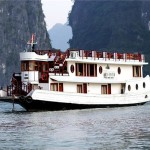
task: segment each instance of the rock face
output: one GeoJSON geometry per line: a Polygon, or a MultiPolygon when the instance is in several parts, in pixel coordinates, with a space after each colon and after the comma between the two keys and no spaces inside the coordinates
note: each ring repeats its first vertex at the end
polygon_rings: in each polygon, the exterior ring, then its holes
{"type": "MultiPolygon", "coordinates": [[[[141,52],[145,54],[148,62],[150,59],[150,5],[150,1],[134,0],[122,1],[110,0],[112,1],[106,0],[91,1],[83,0],[75,0],[75,2],[69,17],[69,23],[72,28],[73,36],[72,40],[70,40],[70,47],[73,48],[87,49],[106,50],[111,51],[134,52],[141,52]]],[[[145,71],[150,74],[150,68],[145,71]]]]}
{"type": "Polygon", "coordinates": [[[46,24],[44,20],[44,15],[42,9],[41,0],[33,0],[35,1],[27,0],[15,0],[7,1],[3,0],[1,1],[0,2],[0,42],[1,40],[0,49],[0,86],[2,86],[6,85],[10,83],[10,79],[13,73],[18,71],[19,73],[20,67],[19,56],[19,52],[25,50],[27,41],[29,40],[33,32],[36,36],[37,45],[36,49],[50,49],[51,47],[50,41],[46,28],[46,24]]]}

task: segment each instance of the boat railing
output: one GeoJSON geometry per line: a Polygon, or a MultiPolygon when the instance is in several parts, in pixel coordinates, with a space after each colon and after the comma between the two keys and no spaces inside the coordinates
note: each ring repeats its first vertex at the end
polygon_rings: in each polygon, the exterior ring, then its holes
{"type": "Polygon", "coordinates": [[[34,52],[38,55],[43,55],[47,54],[49,58],[53,57],[53,56],[57,57],[58,55],[60,57],[66,55],[66,53],[62,52],[59,50],[55,50],[51,49],[53,50],[34,50],[34,52]]]}
{"type": "Polygon", "coordinates": [[[21,81],[18,80],[14,77],[13,76],[11,83],[11,85],[7,86],[7,96],[11,96],[16,95],[16,96],[27,95],[32,89],[32,85],[29,83],[26,84],[21,81]]]}
{"type": "Polygon", "coordinates": [[[52,70],[54,71],[50,71],[49,74],[51,76],[69,76],[69,73],[66,71],[61,71],[61,72],[58,70],[52,70]]]}
{"type": "Polygon", "coordinates": [[[34,50],[35,53],[39,55],[43,55],[47,54],[49,57],[55,56],[55,60],[53,61],[65,60],[65,58],[77,59],[77,58],[81,59],[85,59],[100,60],[105,60],[122,61],[134,61],[145,62],[145,59],[143,54],[137,53],[128,53],[112,52],[99,51],[91,50],[79,50],[71,49],[64,52],[59,51],[61,50],[34,50]]]}
{"type": "Polygon", "coordinates": [[[134,61],[145,62],[145,59],[143,54],[137,53],[124,53],[114,52],[116,53],[110,52],[102,52],[94,51],[80,50],[76,51],[78,50],[74,51],[76,50],[70,50],[69,53],[70,54],[66,56],[70,56],[67,58],[76,59],[85,59],[100,60],[105,60],[109,61],[107,60],[118,61],[134,61]]]}

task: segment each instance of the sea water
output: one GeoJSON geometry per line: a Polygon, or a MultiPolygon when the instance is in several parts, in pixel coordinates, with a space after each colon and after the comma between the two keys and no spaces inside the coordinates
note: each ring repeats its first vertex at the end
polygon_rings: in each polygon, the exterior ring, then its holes
{"type": "Polygon", "coordinates": [[[137,106],[118,108],[93,109],[79,110],[60,111],[34,112],[27,112],[22,108],[18,105],[15,105],[15,112],[12,112],[12,104],[0,102],[0,150],[31,150],[35,149],[40,150],[123,150],[130,149],[137,150],[141,149],[146,150],[150,149],[150,103],[141,106],[137,106]]]}

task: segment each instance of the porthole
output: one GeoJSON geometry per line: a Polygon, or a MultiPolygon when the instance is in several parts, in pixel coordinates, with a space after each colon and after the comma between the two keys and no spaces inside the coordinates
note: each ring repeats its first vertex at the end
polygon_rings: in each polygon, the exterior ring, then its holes
{"type": "Polygon", "coordinates": [[[128,85],[128,91],[131,91],[131,87],[132,86],[128,85]]]}
{"type": "Polygon", "coordinates": [[[136,84],[136,90],[138,90],[138,84],[136,84]]]}
{"type": "Polygon", "coordinates": [[[118,74],[121,74],[121,69],[122,68],[118,67],[118,74]]]}
{"type": "Polygon", "coordinates": [[[143,82],[143,88],[147,87],[146,86],[145,82],[143,82]]]}
{"type": "Polygon", "coordinates": [[[99,73],[102,74],[103,70],[101,65],[99,68],[99,73]]]}
{"type": "Polygon", "coordinates": [[[70,68],[71,73],[74,73],[74,65],[71,65],[70,68]]]}

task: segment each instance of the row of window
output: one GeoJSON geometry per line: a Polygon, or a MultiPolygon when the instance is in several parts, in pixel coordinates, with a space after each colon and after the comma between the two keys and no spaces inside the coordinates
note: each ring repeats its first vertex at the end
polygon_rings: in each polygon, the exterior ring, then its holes
{"type": "Polygon", "coordinates": [[[43,72],[48,71],[48,62],[44,62],[30,61],[22,61],[21,64],[21,71],[38,71],[43,72]]]}
{"type": "MultiPolygon", "coordinates": [[[[97,76],[97,64],[85,64],[80,63],[76,64],[76,76],[97,76]]],[[[141,66],[133,66],[133,77],[141,77],[141,66]]],[[[71,73],[74,73],[75,70],[74,65],[71,65],[70,68],[71,73]]],[[[103,68],[101,65],[99,68],[99,73],[102,74],[103,72],[103,68]]],[[[121,69],[119,66],[117,69],[118,74],[121,74],[121,69]]],[[[108,66],[107,64],[106,69],[110,69],[109,64],[108,66]]]]}
{"type": "MultiPolygon", "coordinates": [[[[63,92],[63,83],[51,83],[50,86],[50,90],[52,91],[56,91],[63,92]]],[[[87,93],[87,83],[82,83],[84,84],[77,84],[77,93],[87,93]]],[[[111,94],[111,84],[107,84],[109,85],[101,85],[101,94],[111,94]]]]}
{"type": "MultiPolygon", "coordinates": [[[[107,84],[109,85],[101,85],[101,94],[111,94],[111,84],[107,84]]],[[[77,93],[87,93],[87,84],[85,83],[83,84],[78,84],[77,87],[77,93]]]]}
{"type": "MultiPolygon", "coordinates": [[[[76,76],[97,76],[97,64],[85,64],[79,63],[77,64],[76,64],[75,68],[76,66],[76,76]]],[[[74,65],[71,65],[70,68],[71,73],[74,73],[75,70],[74,65]]]]}
{"type": "Polygon", "coordinates": [[[63,83],[51,83],[50,86],[50,90],[52,91],[56,91],[63,92],[63,83]]]}
{"type": "MultiPolygon", "coordinates": [[[[76,63],[74,68],[74,65],[72,65],[70,66],[70,70],[73,74],[75,70],[76,68],[76,76],[95,76],[96,78],[97,74],[97,64],[90,64],[76,63]]],[[[21,64],[21,71],[38,71],[43,72],[48,71],[49,64],[47,63],[49,62],[45,62],[29,61],[22,61],[21,64]]],[[[133,66],[133,77],[141,77],[141,66],[133,66]]],[[[99,73],[102,74],[103,72],[103,68],[101,65],[99,68],[99,73]]],[[[121,69],[119,66],[117,70],[118,74],[121,74],[121,69]]],[[[109,65],[106,65],[106,69],[110,69],[109,65]]]]}
{"type": "MultiPolygon", "coordinates": [[[[56,91],[63,92],[63,83],[51,83],[50,88],[51,91],[56,91]]],[[[101,88],[101,94],[111,94],[111,84],[107,84],[109,85],[102,85],[101,88]]],[[[86,83],[84,84],[78,84],[77,87],[77,93],[87,93],[87,84],[86,83]]],[[[137,90],[138,90],[139,87],[137,83],[135,86],[136,91],[137,90]]],[[[131,91],[131,85],[128,85],[128,91],[131,91]]],[[[146,85],[144,81],[143,84],[143,88],[146,88],[146,85]]],[[[126,85],[123,85],[122,91],[123,89],[122,93],[123,95],[124,91],[124,86],[126,85]]]]}
{"type": "MultiPolygon", "coordinates": [[[[137,83],[135,86],[136,91],[137,90],[138,90],[139,87],[137,83]]],[[[128,91],[131,91],[131,85],[128,85],[128,91]]],[[[145,82],[143,82],[143,88],[147,87],[146,86],[145,82]]]]}
{"type": "MultiPolygon", "coordinates": [[[[77,72],[76,70],[76,76],[97,76],[97,64],[82,64],[78,63],[80,64],[76,64],[76,68],[77,72]]],[[[74,73],[75,70],[74,65],[71,65],[70,68],[71,73],[74,73]]],[[[99,73],[102,74],[103,73],[103,69],[101,65],[99,68],[99,73]]],[[[121,74],[121,69],[122,68],[118,67],[118,74],[121,74]]]]}

